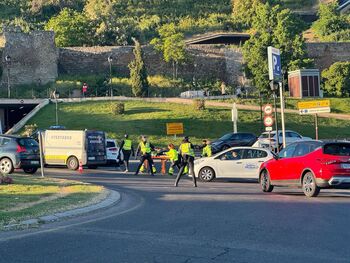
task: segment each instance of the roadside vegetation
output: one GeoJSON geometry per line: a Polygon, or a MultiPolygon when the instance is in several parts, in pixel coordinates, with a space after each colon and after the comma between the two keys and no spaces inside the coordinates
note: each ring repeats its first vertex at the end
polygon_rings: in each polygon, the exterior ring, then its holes
{"type": "MultiPolygon", "coordinates": [[[[187,105],[167,103],[155,103],[140,101],[129,101],[125,103],[125,113],[121,115],[115,115],[111,113],[110,105],[117,102],[94,102],[72,103],[63,103],[59,104],[59,113],[60,125],[64,125],[68,129],[86,129],[102,130],[108,133],[108,137],[121,140],[124,134],[128,133],[136,144],[140,135],[148,135],[153,143],[158,146],[164,147],[169,143],[179,144],[182,138],[181,136],[175,139],[174,136],[166,136],[166,123],[171,122],[184,122],[185,134],[189,136],[194,143],[200,144],[202,139],[206,138],[213,139],[220,137],[225,134],[232,131],[231,113],[231,109],[208,107],[204,110],[196,111],[193,105],[187,105]]],[[[343,138],[350,137],[350,125],[348,121],[320,118],[319,125],[320,138],[343,138]]],[[[296,114],[286,114],[286,125],[287,129],[295,130],[306,136],[314,137],[314,121],[313,116],[300,116],[296,114]]],[[[239,111],[238,131],[254,132],[258,136],[261,132],[262,128],[259,111],[239,111]]],[[[55,109],[54,105],[49,105],[38,113],[35,117],[30,120],[31,124],[36,124],[40,128],[47,128],[55,123],[55,109]]]]}
{"type": "Polygon", "coordinates": [[[11,224],[15,224],[20,221],[54,213],[55,212],[64,211],[88,205],[97,201],[106,195],[105,191],[103,187],[70,180],[46,178],[41,178],[28,176],[12,175],[13,184],[3,185],[0,186],[0,231],[5,226],[11,224]]]}

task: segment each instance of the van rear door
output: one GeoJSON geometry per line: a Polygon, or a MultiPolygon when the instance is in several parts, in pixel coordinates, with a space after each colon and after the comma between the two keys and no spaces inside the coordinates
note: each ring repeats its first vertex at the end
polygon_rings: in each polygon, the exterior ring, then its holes
{"type": "Polygon", "coordinates": [[[86,142],[87,160],[87,164],[105,164],[106,162],[106,150],[105,133],[101,131],[86,131],[86,142]]]}

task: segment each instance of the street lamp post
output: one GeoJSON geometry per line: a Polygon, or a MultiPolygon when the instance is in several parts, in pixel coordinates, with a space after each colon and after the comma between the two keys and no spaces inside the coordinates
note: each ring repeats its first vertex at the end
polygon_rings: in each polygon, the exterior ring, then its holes
{"type": "Polygon", "coordinates": [[[110,93],[110,96],[113,97],[112,81],[112,64],[113,58],[110,54],[110,56],[108,56],[109,68],[109,74],[110,72],[109,77],[110,93]]]}
{"type": "Polygon", "coordinates": [[[58,126],[58,99],[60,95],[60,93],[55,89],[53,93],[53,96],[55,100],[55,112],[56,126],[58,126]]]}
{"type": "Polygon", "coordinates": [[[5,58],[5,60],[7,67],[7,84],[8,94],[8,98],[12,97],[11,96],[11,92],[10,79],[10,70],[11,58],[8,54],[5,58]]]}

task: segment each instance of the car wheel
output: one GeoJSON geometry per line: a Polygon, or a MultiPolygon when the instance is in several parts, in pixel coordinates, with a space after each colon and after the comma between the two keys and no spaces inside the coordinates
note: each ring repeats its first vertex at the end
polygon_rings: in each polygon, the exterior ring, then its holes
{"type": "Polygon", "coordinates": [[[33,174],[39,169],[35,167],[36,168],[33,167],[31,168],[23,168],[23,171],[28,174],[33,174]]]}
{"type": "Polygon", "coordinates": [[[0,165],[0,170],[1,174],[5,175],[10,174],[14,171],[14,168],[12,162],[9,158],[3,158],[2,160],[1,158],[0,165]]]}
{"type": "Polygon", "coordinates": [[[302,182],[302,189],[306,197],[315,197],[319,194],[320,190],[321,189],[317,186],[316,181],[312,173],[311,172],[307,172],[304,176],[302,182]]]}
{"type": "Polygon", "coordinates": [[[215,177],[215,173],[213,169],[209,167],[206,167],[202,168],[199,172],[199,178],[203,181],[208,182],[212,181],[215,177]]]}
{"type": "Polygon", "coordinates": [[[272,192],[274,187],[275,186],[271,185],[270,176],[268,171],[267,170],[263,170],[260,175],[260,182],[261,188],[263,192],[272,192]]]}
{"type": "Polygon", "coordinates": [[[67,161],[67,165],[68,169],[73,170],[77,170],[79,167],[79,163],[77,158],[73,156],[71,157],[69,157],[67,161]]]}

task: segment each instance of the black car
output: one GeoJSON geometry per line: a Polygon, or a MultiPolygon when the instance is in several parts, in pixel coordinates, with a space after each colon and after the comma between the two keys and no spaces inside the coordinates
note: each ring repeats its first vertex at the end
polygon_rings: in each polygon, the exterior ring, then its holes
{"type": "Polygon", "coordinates": [[[23,169],[25,173],[29,173],[31,174],[35,173],[40,166],[40,157],[39,146],[37,142],[33,138],[14,136],[4,135],[0,135],[0,173],[5,175],[10,174],[16,169],[23,169]]]}
{"type": "Polygon", "coordinates": [[[232,147],[241,146],[251,146],[255,143],[257,139],[256,135],[255,135],[251,133],[228,133],[223,136],[217,140],[212,142],[211,147],[212,145],[212,150],[213,154],[214,154],[232,147]]]}

